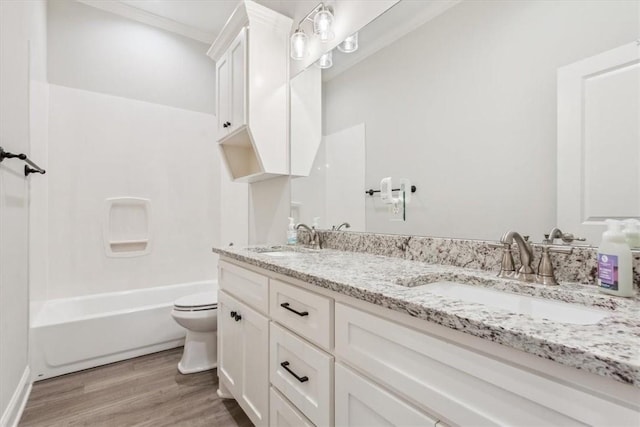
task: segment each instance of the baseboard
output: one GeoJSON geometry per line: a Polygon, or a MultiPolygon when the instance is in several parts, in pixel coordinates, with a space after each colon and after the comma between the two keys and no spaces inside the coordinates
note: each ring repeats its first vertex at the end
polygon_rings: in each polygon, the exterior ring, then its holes
{"type": "Polygon", "coordinates": [[[16,427],[21,417],[32,388],[30,369],[28,365],[24,371],[19,383],[11,399],[0,420],[0,427],[16,427]]]}

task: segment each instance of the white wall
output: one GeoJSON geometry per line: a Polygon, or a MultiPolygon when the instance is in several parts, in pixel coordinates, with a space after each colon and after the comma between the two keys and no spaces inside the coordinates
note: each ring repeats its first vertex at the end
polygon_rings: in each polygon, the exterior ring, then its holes
{"type": "Polygon", "coordinates": [[[631,1],[512,1],[508,2],[468,1],[460,4],[328,82],[325,88],[325,135],[364,121],[367,128],[367,186],[376,186],[384,176],[409,177],[419,188],[408,210],[406,223],[390,222],[385,210],[367,209],[367,229],[371,231],[425,235],[496,239],[506,230],[515,229],[538,239],[556,223],[556,71],[558,67],[637,39],[640,31],[639,3],[631,1]]]}
{"type": "Polygon", "coordinates": [[[216,270],[211,248],[219,243],[219,198],[220,168],[216,143],[216,116],[161,105],[59,86],[50,85],[49,147],[49,277],[47,299],[173,284],[215,278],[216,270]],[[123,196],[149,198],[151,202],[152,248],[150,255],[131,258],[110,258],[105,255],[102,229],[105,218],[105,199],[123,196]]]}
{"type": "MultiPolygon", "coordinates": [[[[30,383],[28,361],[29,296],[28,270],[29,228],[28,220],[29,200],[28,183],[31,178],[25,178],[22,172],[23,162],[9,158],[0,165],[0,426],[13,425],[18,419],[27,397],[30,383]]],[[[43,78],[46,74],[46,3],[42,1],[23,2],[19,1],[0,1],[0,143],[7,151],[31,154],[29,148],[29,78],[43,78]]]]}
{"type": "Polygon", "coordinates": [[[56,0],[49,2],[48,61],[50,83],[110,94],[208,113],[215,113],[215,64],[205,55],[208,48],[206,44],[70,0],[56,0]]]}

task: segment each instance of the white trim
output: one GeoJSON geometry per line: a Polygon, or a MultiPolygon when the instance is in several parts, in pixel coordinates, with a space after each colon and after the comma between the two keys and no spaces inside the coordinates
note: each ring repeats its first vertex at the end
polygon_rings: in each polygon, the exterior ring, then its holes
{"type": "Polygon", "coordinates": [[[215,40],[215,34],[200,30],[196,28],[181,23],[143,10],[118,1],[82,0],[76,0],[86,5],[112,13],[149,25],[209,44],[215,40]]]}
{"type": "Polygon", "coordinates": [[[30,378],[31,375],[29,366],[26,366],[22,376],[7,407],[2,415],[0,419],[0,426],[5,427],[17,427],[29,397],[31,391],[32,385],[30,378]]]}

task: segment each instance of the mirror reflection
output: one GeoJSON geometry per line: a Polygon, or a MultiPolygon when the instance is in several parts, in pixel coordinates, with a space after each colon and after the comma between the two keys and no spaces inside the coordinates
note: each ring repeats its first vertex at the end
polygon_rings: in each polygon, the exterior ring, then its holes
{"type": "Polygon", "coordinates": [[[634,43],[640,37],[639,3],[630,1],[487,1],[431,2],[402,0],[358,33],[358,49],[355,53],[332,52],[333,67],[321,70],[315,64],[291,79],[292,126],[292,215],[299,221],[329,229],[347,221],[355,231],[496,240],[507,230],[517,230],[538,242],[556,225],[577,237],[588,236],[586,243],[597,244],[605,218],[640,218],[640,144],[638,100],[640,93],[638,61],[608,66],[612,73],[599,72],[592,75],[611,75],[604,84],[594,84],[594,94],[613,88],[607,95],[578,100],[575,108],[614,98],[603,110],[591,123],[609,122],[605,125],[577,123],[581,129],[597,129],[579,138],[590,142],[577,152],[578,163],[561,161],[565,135],[559,135],[559,71],[587,59],[634,43]],[[383,178],[390,178],[392,188],[398,188],[402,179],[417,187],[402,210],[401,193],[368,195],[367,189],[380,190],[383,178]],[[558,190],[558,177],[575,175],[577,169],[597,172],[595,182],[558,190]],[[556,200],[571,200],[576,220],[562,220],[566,208],[556,200]],[[604,185],[607,169],[615,170],[617,158],[625,168],[604,185]],[[606,149],[614,134],[620,142],[616,153],[606,149]],[[595,205],[593,218],[586,218],[583,207],[595,205]],[[608,163],[599,163],[599,155],[608,163]]]}

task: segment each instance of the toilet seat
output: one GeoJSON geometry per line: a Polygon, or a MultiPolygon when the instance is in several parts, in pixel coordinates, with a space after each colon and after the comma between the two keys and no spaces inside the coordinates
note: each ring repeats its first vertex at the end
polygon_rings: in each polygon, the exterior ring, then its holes
{"type": "Polygon", "coordinates": [[[183,311],[187,312],[192,311],[200,311],[213,310],[217,309],[217,296],[215,292],[205,292],[187,296],[177,299],[174,303],[174,309],[177,311],[183,311]]]}

